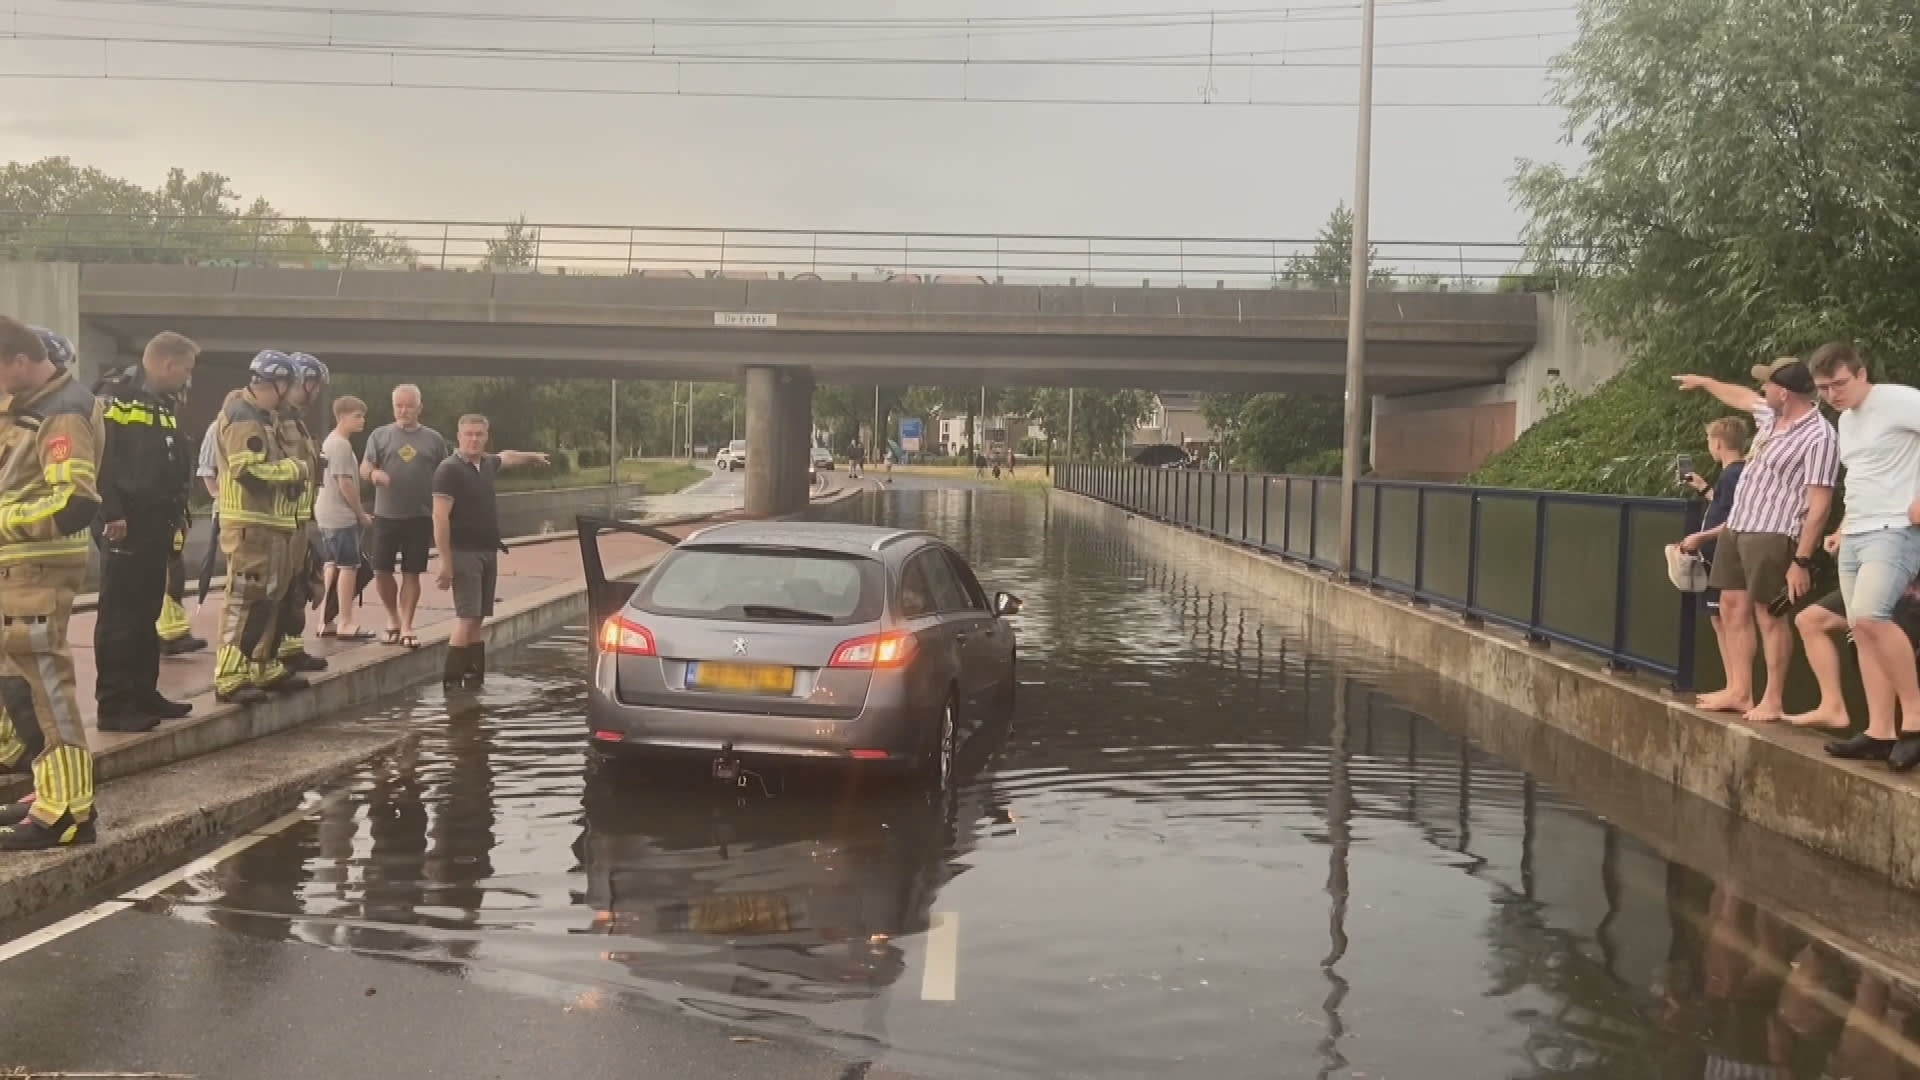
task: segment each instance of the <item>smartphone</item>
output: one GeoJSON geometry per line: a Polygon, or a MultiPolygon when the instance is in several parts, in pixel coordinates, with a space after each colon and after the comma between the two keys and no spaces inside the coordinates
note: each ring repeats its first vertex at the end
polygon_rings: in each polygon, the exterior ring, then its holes
{"type": "Polygon", "coordinates": [[[1695,473],[1695,468],[1691,455],[1683,453],[1676,456],[1674,467],[1675,484],[1684,484],[1688,476],[1695,473]]]}

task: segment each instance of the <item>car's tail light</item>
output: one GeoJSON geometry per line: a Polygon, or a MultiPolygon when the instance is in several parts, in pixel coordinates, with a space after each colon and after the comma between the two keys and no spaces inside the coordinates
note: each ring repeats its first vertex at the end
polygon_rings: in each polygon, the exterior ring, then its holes
{"type": "Polygon", "coordinates": [[[835,650],[829,666],[836,668],[893,668],[902,666],[910,659],[916,648],[916,639],[912,633],[895,631],[853,639],[843,643],[835,650]]]}
{"type": "Polygon", "coordinates": [[[654,637],[649,630],[621,615],[615,615],[603,624],[599,637],[599,644],[602,651],[620,654],[646,656],[657,655],[654,637]]]}

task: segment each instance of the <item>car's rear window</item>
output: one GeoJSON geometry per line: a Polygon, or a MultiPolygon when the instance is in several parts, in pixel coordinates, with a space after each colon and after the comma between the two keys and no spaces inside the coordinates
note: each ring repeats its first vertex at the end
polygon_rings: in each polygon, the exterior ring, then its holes
{"type": "Polygon", "coordinates": [[[686,617],[786,622],[854,623],[879,617],[885,588],[881,564],[869,559],[830,552],[760,547],[702,547],[679,549],[669,554],[637,591],[633,603],[645,612],[686,617]]]}

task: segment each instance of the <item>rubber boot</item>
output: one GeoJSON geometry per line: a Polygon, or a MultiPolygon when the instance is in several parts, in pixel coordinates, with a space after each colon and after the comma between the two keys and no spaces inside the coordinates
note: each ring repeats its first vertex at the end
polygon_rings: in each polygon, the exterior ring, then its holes
{"type": "Polygon", "coordinates": [[[463,685],[467,670],[469,646],[448,645],[443,671],[443,686],[458,686],[463,685]]]}
{"type": "Polygon", "coordinates": [[[463,685],[469,688],[478,688],[483,685],[486,673],[485,642],[468,645],[468,654],[463,681],[463,685]]]}

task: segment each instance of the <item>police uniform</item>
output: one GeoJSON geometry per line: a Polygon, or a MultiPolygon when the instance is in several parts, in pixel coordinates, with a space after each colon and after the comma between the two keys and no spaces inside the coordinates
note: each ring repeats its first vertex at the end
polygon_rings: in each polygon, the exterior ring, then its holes
{"type": "Polygon", "coordinates": [[[89,526],[98,508],[97,468],[104,437],[102,416],[94,395],[73,380],[71,346],[55,335],[41,333],[51,355],[65,362],[58,374],[41,387],[16,394],[0,417],[0,681],[6,688],[0,713],[0,769],[31,768],[35,799],[8,808],[0,832],[0,850],[38,848],[89,841],[93,838],[94,791],[92,758],[86,743],[67,633],[74,597],[86,576],[89,526]]]}
{"type": "Polygon", "coordinates": [[[95,389],[103,407],[106,442],[101,464],[100,509],[93,535],[101,551],[101,578],[95,636],[99,727],[106,731],[145,731],[164,717],[181,715],[173,703],[160,700],[157,688],[161,645],[158,627],[166,595],[168,567],[185,521],[192,459],[188,442],[181,436],[171,394],[157,394],[147,387],[144,371],[137,366],[103,382],[95,389]],[[104,525],[123,521],[126,534],[116,542],[105,537],[104,525]]]}
{"type": "MultiPolygon", "coordinates": [[[[304,461],[308,474],[295,507],[295,525],[288,537],[287,560],[288,586],[280,603],[278,660],[294,671],[317,671],[326,669],[328,663],[307,653],[304,647],[306,612],[319,581],[319,563],[314,558],[314,506],[323,469],[319,443],[313,438],[298,409],[283,400],[277,414],[277,432],[286,455],[304,461]]],[[[328,375],[325,366],[309,354],[297,353],[291,355],[296,381],[325,385],[328,375]]]]}
{"type": "MultiPolygon", "coordinates": [[[[223,701],[255,702],[266,689],[288,689],[307,685],[278,660],[280,602],[291,580],[288,568],[289,534],[295,531],[298,507],[308,476],[307,464],[281,446],[276,414],[259,403],[251,385],[228,395],[218,421],[220,546],[228,567],[228,581],[220,619],[215,678],[216,696],[223,701]]],[[[252,368],[253,382],[292,382],[292,366],[285,354],[269,351],[256,356],[252,368]]]]}

